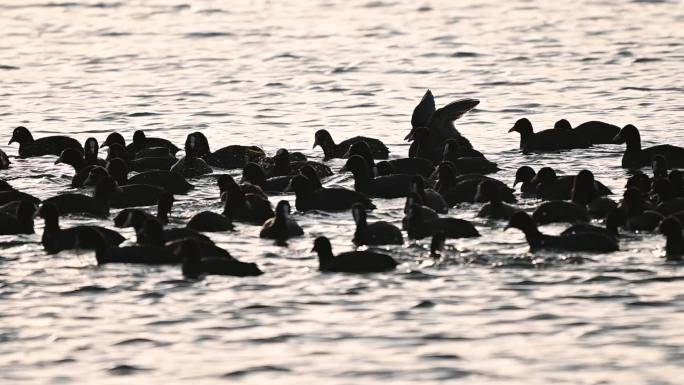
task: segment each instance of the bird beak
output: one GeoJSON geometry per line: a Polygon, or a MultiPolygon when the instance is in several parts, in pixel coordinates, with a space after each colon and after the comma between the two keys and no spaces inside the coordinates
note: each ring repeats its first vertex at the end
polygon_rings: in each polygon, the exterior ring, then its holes
{"type": "Polygon", "coordinates": [[[624,139],[621,133],[618,133],[612,140],[613,143],[616,144],[620,144],[624,142],[624,139]]]}
{"type": "Polygon", "coordinates": [[[15,142],[16,142],[15,136],[13,135],[11,139],[8,143],[8,145],[10,145],[15,142]]]}
{"type": "Polygon", "coordinates": [[[508,132],[508,133],[517,131],[516,127],[513,127],[509,129],[508,132]]]}
{"type": "Polygon", "coordinates": [[[320,144],[318,138],[316,138],[313,145],[312,149],[314,149],[318,146],[320,146],[320,144]]]}
{"type": "Polygon", "coordinates": [[[316,251],[316,247],[314,246],[311,250],[310,252],[315,252],[316,251]]]}

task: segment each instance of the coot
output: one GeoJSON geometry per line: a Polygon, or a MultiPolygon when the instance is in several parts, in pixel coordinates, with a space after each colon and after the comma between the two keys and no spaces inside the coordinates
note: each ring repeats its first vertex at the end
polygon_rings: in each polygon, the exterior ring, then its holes
{"type": "Polygon", "coordinates": [[[12,137],[8,144],[19,143],[19,158],[26,158],[47,155],[52,155],[59,156],[66,148],[73,148],[83,153],[83,148],[77,140],[66,136],[51,136],[35,139],[27,128],[22,125],[14,129],[12,137]]]}
{"type": "Polygon", "coordinates": [[[389,271],[395,269],[398,264],[391,256],[369,251],[353,251],[341,253],[335,256],[332,251],[332,247],[329,240],[325,236],[321,236],[315,239],[312,251],[317,252],[319,261],[319,270],[323,271],[332,272],[364,273],[389,271]]]}

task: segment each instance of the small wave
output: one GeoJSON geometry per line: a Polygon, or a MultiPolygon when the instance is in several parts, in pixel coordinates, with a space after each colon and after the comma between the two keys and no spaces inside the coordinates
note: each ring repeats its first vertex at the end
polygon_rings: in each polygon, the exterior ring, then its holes
{"type": "Polygon", "coordinates": [[[108,369],[107,370],[110,374],[115,375],[130,375],[134,374],[138,372],[147,371],[152,370],[150,369],[131,365],[121,364],[123,365],[118,365],[108,369]]]}
{"type": "Polygon", "coordinates": [[[183,34],[184,38],[195,39],[211,38],[222,37],[227,37],[234,36],[234,34],[229,32],[193,32],[189,33],[183,34]]]}
{"type": "Polygon", "coordinates": [[[159,113],[147,112],[137,112],[133,113],[130,113],[125,116],[132,117],[138,117],[155,116],[160,115],[159,113]]]}
{"type": "Polygon", "coordinates": [[[246,376],[251,374],[267,372],[291,372],[291,370],[285,367],[269,365],[259,366],[229,372],[223,375],[223,377],[239,377],[246,376]]]}
{"type": "Polygon", "coordinates": [[[17,70],[21,68],[19,67],[18,67],[10,65],[4,65],[0,64],[0,70],[17,70]]]}

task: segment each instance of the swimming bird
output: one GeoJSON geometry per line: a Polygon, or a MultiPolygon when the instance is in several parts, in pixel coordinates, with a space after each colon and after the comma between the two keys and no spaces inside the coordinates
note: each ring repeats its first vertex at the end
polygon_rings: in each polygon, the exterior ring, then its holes
{"type": "Polygon", "coordinates": [[[266,220],[274,216],[269,200],[255,194],[245,194],[237,183],[229,183],[226,187],[227,198],[225,202],[223,214],[234,221],[258,225],[262,225],[266,220]]]}
{"type": "Polygon", "coordinates": [[[9,159],[6,153],[1,149],[0,150],[0,170],[7,169],[9,168],[12,162],[9,159]]]}
{"type": "Polygon", "coordinates": [[[95,228],[87,227],[78,233],[76,239],[76,247],[80,249],[95,250],[95,255],[98,265],[113,263],[144,264],[149,265],[165,265],[178,264],[182,262],[180,258],[172,253],[169,249],[160,244],[159,234],[161,225],[157,221],[150,220],[145,222],[141,236],[146,237],[147,241],[156,241],[151,244],[120,247],[110,245],[102,234],[95,228]]]}
{"type": "Polygon", "coordinates": [[[333,173],[329,166],[319,162],[307,160],[305,156],[298,152],[293,154],[299,154],[301,157],[292,157],[291,153],[286,148],[279,148],[272,160],[272,166],[265,166],[268,162],[267,158],[262,158],[261,163],[264,169],[266,176],[271,177],[291,175],[296,175],[304,167],[309,167],[314,170],[318,178],[324,178],[333,175],[333,173]]]}
{"type": "Polygon", "coordinates": [[[147,137],[142,130],[136,130],[134,134],[132,143],[126,145],[124,137],[120,133],[116,132],[110,133],[102,144],[102,147],[110,146],[113,144],[118,144],[125,148],[131,159],[135,157],[135,153],[144,148],[151,147],[163,147],[168,148],[170,153],[175,155],[180,149],[170,141],[166,139],[154,137],[147,137]]]}
{"type": "MultiPolygon", "coordinates": [[[[125,163],[121,158],[116,158],[109,161],[106,169],[109,174],[117,183],[119,188],[111,197],[110,205],[114,208],[121,208],[141,206],[156,205],[161,195],[168,191],[163,188],[152,184],[129,183],[127,176],[128,171],[125,163]]],[[[98,169],[93,169],[90,173],[87,180],[83,183],[87,185],[98,180],[104,176],[101,173],[98,169]]]]}
{"type": "MultiPolygon", "coordinates": [[[[219,188],[219,195],[222,199],[226,196],[225,193],[229,186],[236,184],[235,180],[231,175],[227,174],[222,174],[217,176],[217,185],[219,188]]],[[[260,196],[265,199],[268,199],[268,197],[260,187],[249,183],[244,183],[239,185],[244,194],[249,194],[247,193],[254,194],[260,196]]]]}
{"type": "Polygon", "coordinates": [[[86,165],[93,165],[106,166],[106,160],[98,158],[99,149],[99,145],[97,139],[90,137],[86,139],[83,147],[85,152],[83,153],[84,159],[86,165]]]}
{"type": "Polygon", "coordinates": [[[532,216],[537,223],[542,225],[551,223],[562,222],[574,223],[575,222],[589,222],[590,220],[585,207],[573,202],[558,200],[544,201],[534,212],[532,216]]]}
{"type": "Polygon", "coordinates": [[[573,130],[563,130],[551,129],[545,130],[535,133],[531,123],[528,119],[524,118],[518,120],[508,132],[518,132],[520,135],[520,148],[524,154],[536,152],[556,152],[562,150],[581,148],[589,148],[591,144],[588,139],[573,130]]]}
{"type": "Polygon", "coordinates": [[[73,148],[83,153],[83,148],[77,140],[66,136],[51,136],[35,139],[27,128],[22,125],[14,129],[13,134],[8,144],[19,143],[19,149],[18,154],[20,158],[26,158],[47,155],[52,155],[59,156],[64,149],[69,148],[73,148]]]}
{"type": "Polygon", "coordinates": [[[407,174],[420,175],[426,178],[430,176],[434,171],[434,167],[433,162],[427,159],[415,157],[393,159],[381,161],[376,165],[373,158],[371,149],[365,141],[359,141],[352,144],[344,157],[348,158],[354,155],[361,155],[368,163],[375,176],[379,176],[393,174],[407,174]]]}
{"type": "Polygon", "coordinates": [[[373,177],[366,161],[360,155],[352,155],[346,162],[341,171],[350,171],[354,177],[354,190],[370,197],[391,198],[405,197],[410,191],[410,184],[414,176],[407,174],[394,174],[377,177],[373,177]]]}
{"type": "Polygon", "coordinates": [[[669,216],[662,221],[659,226],[659,230],[666,238],[665,250],[667,259],[672,260],[681,260],[681,256],[684,255],[684,237],[682,234],[682,226],[679,220],[673,216],[669,216]]]}
{"type": "Polygon", "coordinates": [[[500,192],[497,186],[491,180],[483,180],[478,184],[475,201],[482,202],[489,202],[482,207],[478,213],[478,217],[482,217],[494,219],[504,219],[508,220],[514,213],[520,210],[520,209],[502,202],[500,192]]]}
{"type": "Polygon", "coordinates": [[[298,211],[320,210],[325,211],[338,211],[349,210],[355,202],[361,203],[368,209],[375,209],[376,207],[368,197],[361,193],[343,188],[315,188],[309,179],[302,175],[298,175],[292,178],[288,190],[296,193],[295,205],[298,211]]]}
{"type": "Polygon", "coordinates": [[[4,212],[0,212],[0,235],[29,234],[34,234],[34,225],[33,216],[36,209],[35,205],[29,201],[24,200],[17,203],[16,211],[14,215],[9,214],[4,212]]]}
{"type": "Polygon", "coordinates": [[[367,223],[367,216],[365,207],[359,203],[355,203],[352,207],[352,213],[356,227],[352,241],[356,246],[370,245],[403,244],[403,237],[400,229],[390,223],[383,221],[379,221],[371,223],[367,223]]]}
{"type": "Polygon", "coordinates": [[[398,264],[391,256],[369,251],[353,251],[341,253],[335,256],[332,251],[332,247],[328,238],[321,236],[315,239],[312,252],[317,252],[319,263],[319,270],[326,272],[368,273],[373,272],[382,272],[395,269],[398,264]]]}
{"type": "Polygon", "coordinates": [[[132,212],[137,213],[134,215],[140,215],[148,219],[156,219],[162,224],[168,224],[168,216],[172,209],[173,203],[175,200],[172,194],[168,192],[164,192],[159,197],[157,204],[157,211],[156,216],[139,209],[125,208],[117,213],[114,219],[115,226],[120,228],[125,227],[125,224],[132,212]]]}
{"type": "Polygon", "coordinates": [[[438,231],[442,231],[447,238],[466,238],[479,237],[480,235],[474,225],[470,222],[462,219],[454,218],[439,218],[427,221],[422,216],[422,211],[414,203],[408,210],[406,217],[407,228],[406,228],[409,239],[420,239],[434,235],[438,231]]]}
{"type": "Polygon", "coordinates": [[[559,119],[554,125],[554,129],[567,130],[572,130],[588,139],[591,144],[609,144],[613,143],[613,138],[617,135],[621,128],[615,125],[599,121],[591,121],[585,122],[577,126],[573,129],[568,120],[564,119],[559,119]]]}
{"type": "MultiPolygon", "coordinates": [[[[204,243],[213,243],[209,237],[194,230],[183,227],[176,227],[174,228],[163,228],[162,234],[163,238],[163,242],[168,242],[181,239],[192,238],[204,243]]],[[[128,212],[128,216],[121,226],[117,225],[117,227],[131,227],[135,229],[136,234],[141,231],[145,223],[152,220],[159,222],[156,218],[151,218],[140,210],[132,210],[128,212]]]]}
{"type": "Polygon", "coordinates": [[[424,205],[429,207],[438,213],[443,214],[448,213],[448,205],[443,196],[436,191],[430,188],[426,188],[423,177],[416,175],[410,180],[410,191],[419,195],[424,205]]]}
{"type": "Polygon", "coordinates": [[[444,148],[442,162],[451,162],[454,166],[457,173],[462,174],[474,173],[485,174],[494,173],[500,170],[497,165],[497,164],[486,159],[482,154],[478,152],[480,156],[467,156],[475,154],[468,154],[463,151],[455,140],[449,139],[444,148]]]}
{"type": "Polygon", "coordinates": [[[624,210],[616,208],[607,215],[605,222],[605,227],[600,227],[586,223],[576,223],[565,229],[560,235],[567,235],[577,233],[592,232],[596,232],[616,238],[619,236],[619,228],[625,224],[628,216],[624,210]]]}
{"type": "Polygon", "coordinates": [[[185,144],[185,156],[184,156],[171,166],[170,170],[178,173],[185,177],[191,178],[213,173],[213,169],[208,164],[200,155],[208,156],[204,149],[200,148],[201,138],[204,136],[200,136],[189,134],[185,144]]]}
{"type": "Polygon", "coordinates": [[[409,219],[408,214],[409,210],[412,206],[416,206],[413,208],[421,212],[419,214],[423,221],[429,221],[434,220],[439,218],[439,214],[431,208],[423,205],[423,201],[421,197],[416,193],[410,193],[406,198],[403,212],[404,216],[402,219],[402,229],[407,230],[409,226],[409,219]]]}
{"type": "Polygon", "coordinates": [[[168,171],[178,160],[172,157],[145,157],[133,159],[127,152],[123,146],[117,143],[113,143],[108,146],[108,153],[106,159],[108,161],[115,158],[119,158],[125,160],[131,171],[140,172],[155,170],[164,170],[168,171]]]}
{"type": "Polygon", "coordinates": [[[74,170],[74,176],[72,177],[71,186],[76,188],[83,187],[86,179],[87,179],[90,171],[94,168],[99,166],[95,164],[88,164],[81,152],[72,148],[66,148],[55,161],[54,164],[66,164],[71,166],[74,170]]]}
{"type": "Polygon", "coordinates": [[[259,235],[262,238],[274,239],[278,241],[283,242],[292,237],[303,235],[304,231],[290,215],[290,206],[289,202],[285,200],[280,200],[276,206],[275,216],[266,220],[263,225],[259,235]]]}
{"type": "Polygon", "coordinates": [[[242,180],[249,183],[260,187],[264,191],[268,193],[281,193],[285,191],[292,177],[291,175],[279,176],[267,178],[263,169],[257,163],[250,162],[245,165],[242,174],[242,180]]]}
{"type": "Polygon", "coordinates": [[[358,136],[347,139],[336,145],[330,133],[324,129],[320,129],[315,134],[314,149],[318,146],[320,146],[324,152],[324,156],[323,160],[326,161],[335,158],[343,158],[353,143],[360,141],[365,141],[370,147],[372,151],[374,159],[387,159],[389,154],[389,149],[380,140],[362,136],[358,136]]]}
{"type": "Polygon", "coordinates": [[[258,163],[265,156],[265,152],[259,146],[228,145],[212,152],[208,140],[204,134],[200,132],[193,132],[187,136],[185,145],[186,149],[186,157],[189,149],[195,157],[203,159],[208,165],[219,168],[228,169],[239,169],[244,167],[247,163],[252,162],[258,163]]]}
{"type": "Polygon", "coordinates": [[[238,260],[225,250],[215,245],[199,242],[193,239],[183,239],[166,244],[167,248],[177,257],[183,261],[182,268],[183,275],[188,278],[195,279],[205,275],[222,275],[243,277],[248,276],[258,276],[263,274],[257,264],[243,262],[238,260]]]}
{"type": "Polygon", "coordinates": [[[644,200],[640,191],[633,188],[628,188],[623,194],[623,199],[619,207],[625,211],[627,215],[627,221],[623,227],[627,230],[632,231],[644,231],[651,232],[655,230],[664,217],[660,212],[654,211],[650,203],[644,200]]]}
{"type": "Polygon", "coordinates": [[[640,134],[638,129],[634,125],[628,124],[622,128],[618,134],[613,139],[613,143],[626,143],[626,149],[623,155],[621,163],[623,168],[640,168],[649,165],[655,155],[662,155],[667,161],[670,167],[676,168],[680,168],[684,167],[684,148],[667,144],[654,146],[646,148],[642,148],[640,134]]]}
{"type": "Polygon", "coordinates": [[[96,185],[93,197],[82,194],[74,193],[68,193],[54,196],[43,201],[46,203],[53,203],[57,208],[60,215],[79,214],[93,216],[103,218],[107,218],[110,212],[111,200],[114,194],[122,191],[111,176],[104,176],[96,185]]]}
{"type": "Polygon", "coordinates": [[[610,252],[619,250],[617,241],[613,237],[597,232],[583,232],[557,236],[547,235],[540,232],[533,218],[523,211],[519,211],[513,215],[505,229],[512,228],[516,228],[522,231],[525,235],[528,244],[533,252],[540,249],[554,249],[572,251],[601,252],[610,252]]]}
{"type": "Polygon", "coordinates": [[[126,239],[115,231],[99,226],[85,225],[81,225],[63,229],[59,226],[59,212],[57,206],[49,202],[45,202],[34,215],[44,219],[44,228],[41,240],[42,245],[48,254],[54,254],[64,250],[68,250],[76,248],[76,240],[79,233],[85,229],[96,229],[105,239],[108,244],[114,246],[121,244],[126,239]]]}

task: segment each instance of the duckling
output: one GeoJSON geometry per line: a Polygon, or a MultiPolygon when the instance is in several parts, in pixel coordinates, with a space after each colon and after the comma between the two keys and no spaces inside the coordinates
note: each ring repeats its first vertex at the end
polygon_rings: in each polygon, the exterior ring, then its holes
{"type": "Polygon", "coordinates": [[[183,260],[182,271],[183,275],[188,278],[195,279],[205,275],[222,275],[243,277],[248,276],[258,276],[263,274],[256,263],[248,263],[242,262],[234,258],[226,251],[214,245],[205,244],[192,239],[183,239],[166,246],[171,249],[173,254],[183,260]]]}
{"type": "Polygon", "coordinates": [[[47,155],[52,155],[59,156],[64,149],[73,148],[83,153],[83,148],[77,140],[66,136],[51,136],[35,139],[27,128],[22,125],[14,129],[12,137],[8,144],[19,143],[19,149],[18,154],[20,158],[26,158],[47,155]]]}
{"type": "Polygon", "coordinates": [[[36,209],[35,205],[31,201],[22,200],[17,205],[15,215],[8,214],[0,211],[0,235],[29,234],[34,234],[34,225],[33,216],[36,209]]]}
{"type": "Polygon", "coordinates": [[[278,241],[283,242],[292,237],[303,235],[304,231],[297,223],[294,219],[289,217],[290,211],[290,206],[289,202],[285,200],[281,200],[277,204],[274,217],[270,218],[264,222],[259,235],[262,238],[274,239],[278,241]]]}
{"type": "Polygon", "coordinates": [[[554,124],[554,129],[565,130],[571,130],[579,134],[588,139],[591,144],[609,144],[613,143],[613,138],[619,133],[620,129],[618,126],[600,121],[588,121],[577,126],[573,129],[569,121],[565,119],[561,119],[554,124]]]}
{"type": "Polygon", "coordinates": [[[407,234],[410,239],[420,239],[434,235],[438,231],[443,231],[446,238],[466,238],[479,237],[480,235],[476,228],[468,221],[456,218],[442,218],[426,221],[422,217],[422,212],[416,204],[410,206],[407,215],[407,234]]]}
{"type": "Polygon", "coordinates": [[[205,135],[200,132],[195,132],[188,135],[185,146],[186,148],[186,157],[188,153],[188,149],[191,149],[193,156],[203,159],[210,166],[226,169],[239,169],[244,167],[246,163],[253,162],[258,163],[261,159],[265,157],[265,152],[260,148],[256,146],[252,146],[232,145],[221,148],[213,152],[210,149],[209,143],[205,135]]]}
{"type": "Polygon", "coordinates": [[[523,232],[530,247],[530,250],[535,251],[541,249],[554,249],[572,251],[601,252],[610,252],[619,250],[617,241],[613,237],[597,232],[588,232],[574,233],[566,235],[554,236],[544,234],[539,231],[533,218],[523,211],[519,211],[513,215],[505,229],[516,228],[523,232]]]}
{"type": "Polygon", "coordinates": [[[360,136],[354,137],[343,141],[338,144],[335,143],[330,133],[324,129],[320,129],[315,134],[314,149],[318,146],[320,146],[324,152],[324,156],[323,160],[326,161],[335,158],[343,158],[353,143],[359,141],[365,141],[371,148],[373,154],[373,158],[378,159],[387,159],[389,154],[389,150],[380,140],[372,138],[360,136]]]}
{"type": "Polygon", "coordinates": [[[121,244],[126,239],[115,231],[99,226],[91,226],[81,225],[65,229],[61,229],[59,223],[59,212],[57,206],[49,202],[45,202],[34,215],[44,219],[45,224],[41,240],[42,245],[48,254],[55,254],[64,250],[68,250],[76,248],[76,239],[79,233],[85,229],[96,229],[105,239],[109,245],[114,246],[121,244]]]}
{"type": "Polygon", "coordinates": [[[642,149],[639,130],[634,125],[628,124],[622,128],[618,134],[613,139],[613,143],[626,143],[626,149],[623,155],[621,164],[623,168],[640,168],[649,164],[655,155],[662,155],[667,161],[670,167],[676,168],[680,168],[684,167],[684,148],[667,144],[663,145],[658,145],[642,149]]]}
{"type": "Polygon", "coordinates": [[[536,152],[555,152],[565,150],[580,148],[587,148],[592,145],[587,138],[573,130],[563,130],[551,129],[545,130],[535,133],[531,123],[528,119],[524,118],[518,120],[508,132],[518,132],[520,135],[520,148],[524,154],[536,152]]]}
{"type": "Polygon", "coordinates": [[[403,237],[400,229],[390,223],[383,221],[379,221],[368,224],[365,208],[361,203],[355,203],[352,207],[352,213],[356,225],[356,229],[352,240],[356,246],[370,245],[403,244],[403,237]]]}
{"type": "Polygon", "coordinates": [[[363,204],[368,209],[375,209],[376,207],[368,197],[361,193],[343,188],[320,188],[316,189],[309,179],[302,175],[296,175],[291,181],[288,190],[295,192],[295,205],[298,211],[320,210],[325,211],[342,211],[350,209],[354,203],[358,202],[363,204]]]}
{"type": "Polygon", "coordinates": [[[666,244],[665,246],[666,256],[668,260],[675,260],[680,261],[683,254],[684,256],[684,238],[682,234],[682,226],[679,220],[673,216],[669,216],[662,221],[659,226],[659,230],[666,238],[666,244]]]}
{"type": "Polygon", "coordinates": [[[491,180],[483,180],[478,185],[475,200],[479,202],[485,201],[489,202],[483,206],[478,213],[478,217],[482,217],[494,219],[504,219],[508,220],[514,213],[520,210],[520,209],[502,202],[500,192],[496,185],[491,180]]]}
{"type": "Polygon", "coordinates": [[[319,261],[319,270],[326,272],[368,273],[373,272],[382,272],[395,269],[398,264],[390,255],[383,254],[367,251],[353,251],[341,253],[335,256],[332,251],[332,247],[329,240],[325,236],[321,236],[315,239],[312,252],[317,252],[319,261]]]}

